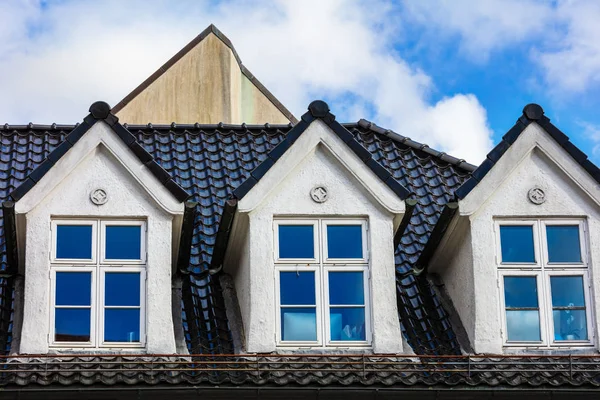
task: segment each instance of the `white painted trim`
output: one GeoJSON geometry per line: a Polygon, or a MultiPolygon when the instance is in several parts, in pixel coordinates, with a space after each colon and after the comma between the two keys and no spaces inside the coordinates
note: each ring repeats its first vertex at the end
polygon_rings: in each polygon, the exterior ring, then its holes
{"type": "Polygon", "coordinates": [[[364,188],[377,202],[385,210],[395,215],[405,213],[405,203],[378,177],[365,164],[329,127],[319,120],[315,120],[300,136],[292,146],[241,200],[238,205],[238,211],[244,213],[251,212],[261,205],[294,170],[310,154],[314,152],[319,145],[323,146],[364,188]]]}
{"type": "MultiPolygon", "coordinates": [[[[94,266],[56,266],[51,267],[49,285],[50,285],[51,301],[49,305],[50,313],[50,331],[48,335],[50,347],[65,348],[96,348],[96,341],[97,301],[97,268],[94,266]],[[90,311],[90,342],[77,342],[55,341],[55,318],[56,296],[56,272],[91,272],[91,286],[90,290],[91,294],[90,311]]],[[[63,308],[89,308],[84,306],[78,307],[70,307],[66,306],[63,308]]]]}
{"type": "MultiPolygon", "coordinates": [[[[95,123],[71,149],[46,173],[42,179],[15,204],[15,210],[17,214],[27,213],[33,209],[49,195],[56,186],[60,184],[84,159],[100,145],[104,146],[107,150],[122,166],[159,207],[170,214],[183,214],[184,208],[183,203],[177,200],[173,195],[150,171],[125,144],[117,135],[107,123],[100,121],[95,123]]],[[[107,194],[110,196],[110,189],[107,194]]]]}
{"type": "Polygon", "coordinates": [[[320,238],[319,223],[318,219],[274,219],[273,223],[274,235],[274,247],[275,251],[274,254],[276,263],[299,264],[316,263],[320,263],[320,238]],[[280,250],[279,243],[279,225],[293,225],[306,226],[313,225],[313,240],[314,258],[280,258],[279,251],[280,250]]]}
{"type": "Polygon", "coordinates": [[[99,251],[101,264],[116,264],[120,265],[139,264],[145,264],[147,256],[146,242],[147,226],[146,221],[136,220],[101,219],[100,224],[100,249],[99,251]],[[106,259],[106,226],[140,226],[141,237],[140,238],[140,259],[135,260],[129,259],[119,260],[121,259],[106,259]]]}
{"type": "MultiPolygon", "coordinates": [[[[326,245],[325,241],[326,233],[326,225],[335,224],[361,225],[363,230],[362,240],[364,256],[368,255],[368,250],[367,222],[364,218],[360,219],[354,218],[287,219],[277,219],[273,220],[275,248],[278,253],[278,225],[314,225],[315,248],[316,260],[310,263],[300,260],[291,260],[295,264],[276,262],[275,266],[275,296],[276,346],[293,349],[310,348],[369,348],[372,344],[372,326],[370,284],[370,278],[368,258],[360,260],[329,260],[325,263],[326,245]],[[297,272],[305,272],[313,271],[315,275],[315,290],[317,333],[317,342],[287,341],[282,340],[281,333],[280,272],[297,272]],[[365,323],[365,341],[330,341],[330,310],[331,306],[329,300],[329,272],[363,272],[365,323]]],[[[289,307],[312,307],[303,305],[285,305],[289,307]]],[[[278,261],[278,254],[275,254],[275,260],[278,261]]]]}
{"type": "Polygon", "coordinates": [[[496,163],[479,184],[463,199],[459,201],[459,212],[461,216],[475,214],[478,210],[482,209],[484,205],[504,183],[511,179],[513,172],[519,169],[522,162],[528,158],[533,151],[538,151],[546,157],[597,205],[600,206],[600,187],[596,181],[541,127],[536,123],[531,123],[521,134],[508,150],[496,163]]]}
{"type": "Polygon", "coordinates": [[[50,257],[53,264],[72,264],[95,265],[96,263],[98,251],[97,242],[98,227],[97,220],[93,219],[53,219],[51,222],[51,253],[50,257]],[[91,243],[92,249],[92,259],[60,259],[56,257],[57,253],[57,245],[58,247],[57,235],[58,225],[92,225],[92,234],[91,243]]]}
{"type": "Polygon", "coordinates": [[[532,225],[534,229],[534,245],[536,249],[536,263],[531,264],[517,263],[500,263],[501,253],[498,253],[497,261],[500,310],[502,325],[502,341],[505,348],[549,349],[558,348],[567,348],[571,349],[592,347],[595,343],[595,337],[594,304],[592,300],[591,288],[592,282],[589,275],[587,247],[588,238],[586,237],[585,220],[578,218],[567,219],[563,218],[511,219],[504,218],[495,220],[495,235],[497,242],[496,251],[499,252],[501,248],[499,230],[499,225],[532,225]],[[538,304],[540,316],[541,342],[508,342],[504,287],[504,276],[535,276],[537,280],[538,292],[538,304]],[[588,340],[566,341],[555,342],[552,300],[550,276],[582,276],[585,303],[588,340]],[[547,242],[545,229],[546,225],[579,225],[580,245],[582,263],[549,263],[547,242]]]}
{"type": "MultiPolygon", "coordinates": [[[[116,222],[120,225],[128,225],[141,226],[143,260],[127,260],[130,265],[124,265],[122,261],[107,263],[103,261],[104,257],[96,257],[93,264],[79,260],[66,265],[53,262],[50,266],[50,285],[51,301],[49,305],[50,309],[49,335],[49,348],[74,350],[79,349],[138,349],[145,348],[146,342],[146,267],[145,263],[146,259],[145,253],[146,245],[146,221],[139,220],[93,219],[84,220],[80,219],[60,219],[52,221],[51,226],[55,228],[57,224],[91,224],[93,228],[93,242],[94,254],[104,253],[105,233],[105,226],[116,222]],[[54,340],[55,328],[56,271],[79,272],[92,272],[90,343],[71,342],[58,342],[54,340]],[[140,308],[140,341],[132,343],[128,342],[104,342],[105,276],[106,272],[113,273],[135,272],[140,274],[140,307],[109,307],[113,308],[140,308]]],[[[53,232],[51,248],[56,249],[56,234],[53,232]]]]}
{"type": "Polygon", "coordinates": [[[136,267],[99,266],[100,280],[99,301],[98,310],[102,310],[98,314],[98,328],[97,333],[98,347],[107,348],[145,348],[146,334],[146,270],[144,266],[136,267]],[[106,342],[104,339],[104,317],[103,313],[106,308],[117,309],[140,309],[140,342],[106,342]],[[106,307],[105,302],[105,276],[106,272],[111,273],[123,273],[132,272],[140,274],[140,307],[131,306],[127,307],[123,306],[112,306],[106,307]]]}
{"type": "Polygon", "coordinates": [[[363,219],[358,220],[356,219],[344,219],[340,218],[338,219],[323,219],[321,225],[322,245],[323,263],[344,264],[364,264],[369,262],[369,249],[367,229],[368,229],[367,221],[363,219]],[[327,229],[328,225],[361,225],[362,252],[363,256],[362,258],[349,258],[343,259],[329,258],[328,251],[328,238],[327,229]]]}

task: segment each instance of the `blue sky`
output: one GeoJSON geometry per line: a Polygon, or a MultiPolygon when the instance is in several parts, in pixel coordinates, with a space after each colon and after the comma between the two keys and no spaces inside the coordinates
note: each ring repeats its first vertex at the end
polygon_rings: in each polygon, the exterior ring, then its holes
{"type": "Polygon", "coordinates": [[[232,40],[244,64],[298,117],[312,99],[324,98],[341,121],[357,121],[360,117],[477,164],[518,118],[524,105],[532,101],[543,105],[547,116],[596,162],[600,163],[600,48],[600,2],[579,0],[484,0],[477,2],[465,0],[408,1],[310,0],[297,1],[275,0],[180,0],[176,2],[164,0],[93,1],[89,0],[0,0],[0,14],[4,16],[0,31],[0,123],[73,123],[81,120],[92,102],[101,99],[115,104],[212,22],[232,40]]]}

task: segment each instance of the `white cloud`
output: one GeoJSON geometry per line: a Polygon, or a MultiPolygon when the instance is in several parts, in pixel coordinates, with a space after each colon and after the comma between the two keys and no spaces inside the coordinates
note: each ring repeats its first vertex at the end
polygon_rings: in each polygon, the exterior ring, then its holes
{"type": "Polygon", "coordinates": [[[490,52],[528,39],[535,35],[544,33],[547,19],[551,16],[552,10],[549,2],[544,0],[483,0],[479,1],[465,0],[441,0],[437,1],[404,1],[405,11],[410,14],[412,21],[421,23],[437,33],[456,35],[460,38],[460,46],[469,56],[479,61],[487,59],[490,52]]]}
{"type": "Polygon", "coordinates": [[[521,45],[529,51],[531,60],[539,67],[539,71],[531,71],[532,75],[540,74],[549,86],[546,90],[556,95],[573,94],[596,90],[600,81],[600,25],[598,21],[600,14],[600,2],[585,0],[484,0],[475,2],[468,0],[441,0],[436,2],[428,1],[404,1],[404,9],[410,16],[410,21],[420,23],[431,36],[450,41],[459,38],[459,46],[471,60],[477,62],[486,61],[492,52],[506,49],[521,45]]]}
{"type": "Polygon", "coordinates": [[[115,104],[210,23],[215,23],[233,42],[245,65],[296,115],[302,114],[311,99],[330,98],[332,110],[342,120],[357,120],[362,117],[374,119],[378,124],[474,163],[480,162],[491,146],[485,111],[474,95],[458,94],[434,103],[429,98],[436,85],[427,74],[407,62],[394,50],[402,25],[399,10],[382,1],[361,2],[350,0],[259,1],[229,0],[218,4],[188,0],[174,3],[166,0],[107,1],[51,2],[44,8],[34,3],[7,2],[0,11],[5,16],[0,42],[12,44],[0,46],[0,119],[13,123],[34,122],[42,123],[79,121],[86,113],[88,105],[99,98],[115,104]],[[369,109],[372,115],[358,114],[369,109]]]}
{"type": "Polygon", "coordinates": [[[564,35],[553,44],[552,48],[537,52],[537,60],[544,69],[546,80],[551,83],[557,85],[556,90],[574,93],[580,93],[592,88],[597,88],[600,83],[600,25],[598,21],[600,17],[600,2],[594,1],[564,0],[559,2],[556,12],[556,18],[555,23],[565,31],[564,35]]]}

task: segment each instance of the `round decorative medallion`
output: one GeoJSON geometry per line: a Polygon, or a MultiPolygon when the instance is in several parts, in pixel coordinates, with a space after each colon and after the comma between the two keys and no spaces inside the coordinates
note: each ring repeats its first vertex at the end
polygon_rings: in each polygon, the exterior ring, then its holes
{"type": "Polygon", "coordinates": [[[534,204],[539,205],[545,202],[546,198],[546,194],[545,194],[544,190],[538,187],[533,187],[535,188],[531,188],[528,192],[528,199],[534,204]]]}
{"type": "Polygon", "coordinates": [[[108,196],[105,190],[103,189],[96,189],[90,193],[90,199],[93,203],[97,205],[101,205],[105,204],[108,200],[108,196]]]}
{"type": "Polygon", "coordinates": [[[316,186],[311,190],[310,195],[313,200],[314,201],[318,203],[324,203],[328,198],[328,193],[326,188],[322,186],[316,186]]]}

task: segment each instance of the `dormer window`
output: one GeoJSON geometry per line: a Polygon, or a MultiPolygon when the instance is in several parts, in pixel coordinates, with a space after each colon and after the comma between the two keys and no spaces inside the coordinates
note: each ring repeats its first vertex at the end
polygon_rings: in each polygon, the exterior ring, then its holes
{"type": "Polygon", "coordinates": [[[51,267],[52,307],[49,340],[50,346],[74,348],[114,348],[143,347],[145,339],[145,301],[146,221],[60,219],[52,221],[51,267]]]}
{"type": "Polygon", "coordinates": [[[368,281],[369,275],[367,235],[366,234],[367,224],[365,220],[357,219],[280,219],[275,221],[275,261],[278,301],[278,343],[283,346],[305,347],[342,346],[365,346],[370,344],[370,318],[368,281]]]}
{"type": "Polygon", "coordinates": [[[507,221],[502,220],[497,222],[497,229],[499,240],[498,261],[499,285],[503,294],[504,340],[505,346],[550,347],[592,345],[592,337],[588,265],[585,246],[584,221],[576,220],[537,219],[533,220],[507,221]]]}

